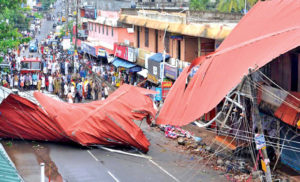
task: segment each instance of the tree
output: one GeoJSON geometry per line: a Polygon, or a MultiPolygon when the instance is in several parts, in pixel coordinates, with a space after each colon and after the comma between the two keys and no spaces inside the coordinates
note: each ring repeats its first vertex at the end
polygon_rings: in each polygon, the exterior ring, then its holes
{"type": "Polygon", "coordinates": [[[26,19],[24,15],[21,15],[23,10],[21,7],[22,0],[0,0],[0,52],[7,53],[8,49],[15,48],[21,43],[25,41],[27,41],[27,39],[23,39],[21,34],[18,31],[18,24],[23,22],[26,19]]]}
{"type": "Polygon", "coordinates": [[[190,9],[193,10],[199,10],[203,11],[208,9],[208,6],[210,2],[210,0],[191,0],[190,3],[190,9]]]}
{"type": "MultiPolygon", "coordinates": [[[[221,12],[240,12],[245,9],[245,0],[219,0],[219,2],[217,4],[217,10],[221,12]]],[[[258,0],[246,0],[246,9],[250,9],[258,0]]]]}

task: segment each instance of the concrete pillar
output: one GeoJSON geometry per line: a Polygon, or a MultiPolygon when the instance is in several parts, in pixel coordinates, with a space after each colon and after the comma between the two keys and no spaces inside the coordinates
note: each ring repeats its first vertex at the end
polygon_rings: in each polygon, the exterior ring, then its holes
{"type": "Polygon", "coordinates": [[[45,182],[45,164],[43,163],[40,164],[41,170],[41,182],[45,182]]]}

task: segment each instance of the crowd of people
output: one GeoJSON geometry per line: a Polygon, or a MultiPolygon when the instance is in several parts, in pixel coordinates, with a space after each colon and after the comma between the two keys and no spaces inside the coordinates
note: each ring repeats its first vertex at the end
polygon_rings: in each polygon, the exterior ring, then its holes
{"type": "MultiPolygon", "coordinates": [[[[87,60],[80,58],[77,60],[73,60],[73,56],[69,55],[56,47],[49,47],[47,51],[42,51],[41,66],[40,71],[23,71],[21,68],[23,57],[18,56],[17,52],[13,51],[4,57],[4,62],[9,63],[9,69],[5,74],[2,69],[0,78],[1,80],[1,85],[8,88],[15,88],[22,91],[35,90],[42,92],[46,92],[58,95],[61,98],[71,103],[76,102],[81,102],[84,100],[92,100],[105,99],[109,94],[109,87],[101,83],[96,81],[95,76],[93,76],[91,68],[96,63],[87,61],[87,60]]],[[[101,76],[102,74],[104,79],[108,81],[108,71],[106,70],[106,66],[100,66],[101,69],[97,69],[97,70],[101,76]],[[101,74],[101,71],[106,73],[101,74]]]]}
{"type": "MultiPolygon", "coordinates": [[[[113,87],[117,87],[125,83],[135,85],[140,81],[136,77],[125,72],[117,70],[110,65],[91,59],[87,59],[78,54],[75,59],[74,54],[70,54],[61,47],[59,46],[60,39],[51,33],[45,39],[40,41],[36,40],[38,47],[37,55],[39,54],[38,58],[40,65],[38,69],[32,70],[24,69],[24,61],[21,60],[29,59],[25,57],[27,47],[21,44],[17,49],[9,51],[4,57],[3,62],[10,66],[5,69],[1,66],[0,83],[1,85],[8,88],[14,88],[23,91],[36,90],[40,92],[45,92],[58,95],[61,98],[71,103],[77,102],[81,102],[85,100],[93,100],[104,99],[108,97],[109,93],[113,91],[105,84],[108,83],[113,87]],[[107,82],[105,83],[96,78],[97,75],[107,82]]],[[[35,59],[30,53],[29,58],[35,59]]],[[[147,89],[147,84],[142,85],[147,89]]]]}

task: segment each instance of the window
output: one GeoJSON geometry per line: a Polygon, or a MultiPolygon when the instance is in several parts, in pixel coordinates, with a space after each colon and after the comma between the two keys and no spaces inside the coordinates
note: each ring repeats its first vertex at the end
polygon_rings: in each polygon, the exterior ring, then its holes
{"type": "Polygon", "coordinates": [[[40,64],[40,62],[31,62],[31,69],[36,70],[40,70],[41,69],[40,64]]]}
{"type": "Polygon", "coordinates": [[[99,23],[99,27],[98,32],[101,33],[101,25],[99,23]]]}
{"type": "Polygon", "coordinates": [[[112,26],[111,29],[111,35],[114,36],[114,31],[112,26]]]}
{"type": "Polygon", "coordinates": [[[145,47],[148,47],[149,45],[149,29],[147,28],[145,28],[145,47]]]}
{"type": "Polygon", "coordinates": [[[102,32],[104,35],[104,25],[102,25],[102,32]]]}
{"type": "Polygon", "coordinates": [[[108,26],[106,26],[106,35],[108,35],[108,26]]]}
{"type": "Polygon", "coordinates": [[[21,65],[22,69],[30,69],[30,62],[21,62],[21,65]]]}

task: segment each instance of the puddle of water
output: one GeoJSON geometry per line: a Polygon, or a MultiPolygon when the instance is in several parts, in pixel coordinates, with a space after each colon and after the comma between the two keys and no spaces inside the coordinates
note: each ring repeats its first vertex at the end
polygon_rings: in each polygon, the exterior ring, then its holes
{"type": "Polygon", "coordinates": [[[40,163],[45,163],[45,177],[50,178],[51,182],[63,182],[63,178],[58,171],[58,169],[55,164],[50,157],[50,151],[48,147],[45,147],[42,142],[36,142],[16,140],[13,141],[9,140],[1,140],[2,143],[11,159],[14,163],[21,176],[23,177],[25,181],[36,181],[40,179],[40,163]]]}

